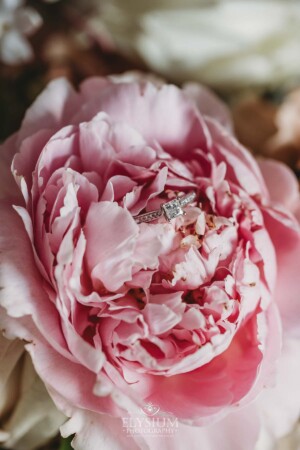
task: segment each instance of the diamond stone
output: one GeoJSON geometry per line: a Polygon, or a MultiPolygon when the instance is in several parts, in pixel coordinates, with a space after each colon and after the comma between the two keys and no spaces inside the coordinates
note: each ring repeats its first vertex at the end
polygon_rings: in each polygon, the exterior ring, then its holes
{"type": "Polygon", "coordinates": [[[178,199],[174,199],[162,205],[162,208],[165,216],[168,221],[177,217],[184,214],[184,212],[182,208],[178,199]]]}

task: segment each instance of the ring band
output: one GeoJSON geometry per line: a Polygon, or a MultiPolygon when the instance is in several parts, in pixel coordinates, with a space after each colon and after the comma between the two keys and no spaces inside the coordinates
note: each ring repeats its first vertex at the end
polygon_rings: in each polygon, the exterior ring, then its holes
{"type": "Polygon", "coordinates": [[[181,197],[177,197],[174,199],[162,204],[160,209],[148,212],[140,215],[134,216],[134,218],[137,224],[143,223],[147,223],[155,220],[163,216],[169,221],[184,214],[183,208],[194,201],[196,197],[196,192],[191,192],[181,197]]]}

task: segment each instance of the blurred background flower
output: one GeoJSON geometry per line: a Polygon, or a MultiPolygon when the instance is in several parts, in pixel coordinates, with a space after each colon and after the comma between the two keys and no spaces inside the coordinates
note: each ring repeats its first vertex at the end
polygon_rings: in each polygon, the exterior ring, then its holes
{"type": "Polygon", "coordinates": [[[26,38],[32,34],[41,26],[42,22],[41,17],[36,10],[30,7],[23,7],[23,0],[1,0],[0,5],[0,60],[7,64],[17,64],[29,61],[33,56],[32,48],[26,38]]]}
{"type": "Polygon", "coordinates": [[[256,450],[300,450],[300,423],[298,423],[289,435],[281,439],[276,443],[275,448],[269,438],[268,433],[262,433],[259,441],[255,449],[256,450]]]}
{"type": "Polygon", "coordinates": [[[189,80],[199,81],[220,89],[234,89],[248,87],[280,86],[300,77],[299,55],[300,51],[300,5],[298,1],[284,0],[144,0],[104,0],[97,2],[93,3],[99,5],[98,14],[91,19],[90,26],[99,37],[100,41],[109,38],[119,51],[133,58],[142,60],[147,66],[171,80],[178,82],[189,80]]]}
{"type": "MultiPolygon", "coordinates": [[[[43,0],[0,0],[0,142],[18,127],[27,107],[50,80],[59,76],[65,76],[76,85],[87,76],[115,74],[130,69],[146,70],[178,84],[190,81],[200,81],[211,86],[228,102],[233,114],[233,126],[240,141],[257,155],[272,156],[287,163],[300,176],[300,2],[296,0],[43,0]]],[[[16,450],[28,450],[42,444],[56,433],[63,417],[54,410],[45,389],[36,375],[22,344],[18,342],[0,344],[0,444],[16,450]],[[3,365],[1,358],[8,358],[3,365]]],[[[283,439],[273,449],[263,436],[258,450],[300,450],[299,425],[291,435],[283,439]]],[[[57,439],[43,449],[58,450],[60,443],[57,439]]]]}
{"type": "Polygon", "coordinates": [[[13,341],[5,339],[0,333],[0,445],[4,445],[6,449],[21,450],[30,450],[35,449],[48,441],[58,433],[60,425],[65,421],[65,417],[55,407],[44,385],[36,373],[33,367],[30,356],[24,350],[24,345],[21,341],[15,340],[13,341]]]}
{"type": "Polygon", "coordinates": [[[241,142],[255,153],[267,157],[271,157],[282,161],[289,165],[300,176],[300,89],[298,88],[290,92],[279,101],[263,98],[254,94],[248,95],[234,103],[232,107],[233,116],[236,134],[241,142]]]}

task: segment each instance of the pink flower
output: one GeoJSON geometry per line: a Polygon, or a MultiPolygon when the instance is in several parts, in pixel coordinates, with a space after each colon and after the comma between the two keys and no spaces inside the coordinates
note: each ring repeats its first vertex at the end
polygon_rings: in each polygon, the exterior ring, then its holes
{"type": "Polygon", "coordinates": [[[266,430],[274,438],[289,431],[297,417],[300,405],[298,348],[299,342],[299,297],[300,229],[293,213],[299,206],[297,182],[289,170],[279,163],[264,161],[260,168],[251,156],[233,137],[226,109],[211,94],[194,85],[181,90],[173,86],[157,86],[145,81],[93,78],[83,83],[78,93],[63,79],[52,82],[27,112],[20,130],[3,145],[2,152],[6,161],[13,157],[12,170],[18,188],[14,188],[7,168],[2,164],[1,182],[4,199],[1,203],[1,304],[5,311],[0,320],[7,337],[25,339],[35,367],[57,405],[70,419],[61,429],[64,436],[77,433],[72,445],[79,450],[149,448],[247,450],[253,449],[261,431],[266,430]],[[185,208],[186,215],[167,222],[162,218],[147,224],[137,224],[133,217],[141,212],[160,208],[160,203],[192,191],[197,193],[196,201],[185,208]],[[175,418],[179,429],[175,437],[138,433],[128,436],[128,420],[138,418],[141,411],[175,418]]]}

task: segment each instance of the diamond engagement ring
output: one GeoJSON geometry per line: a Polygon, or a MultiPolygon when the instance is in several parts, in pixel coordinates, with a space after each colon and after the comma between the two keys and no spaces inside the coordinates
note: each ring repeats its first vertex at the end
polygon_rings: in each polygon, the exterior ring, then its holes
{"type": "Polygon", "coordinates": [[[148,212],[140,215],[134,216],[134,218],[137,224],[150,222],[156,220],[162,216],[168,221],[185,214],[183,208],[194,201],[196,197],[196,192],[191,192],[183,196],[177,197],[167,202],[162,204],[160,209],[148,212]]]}

